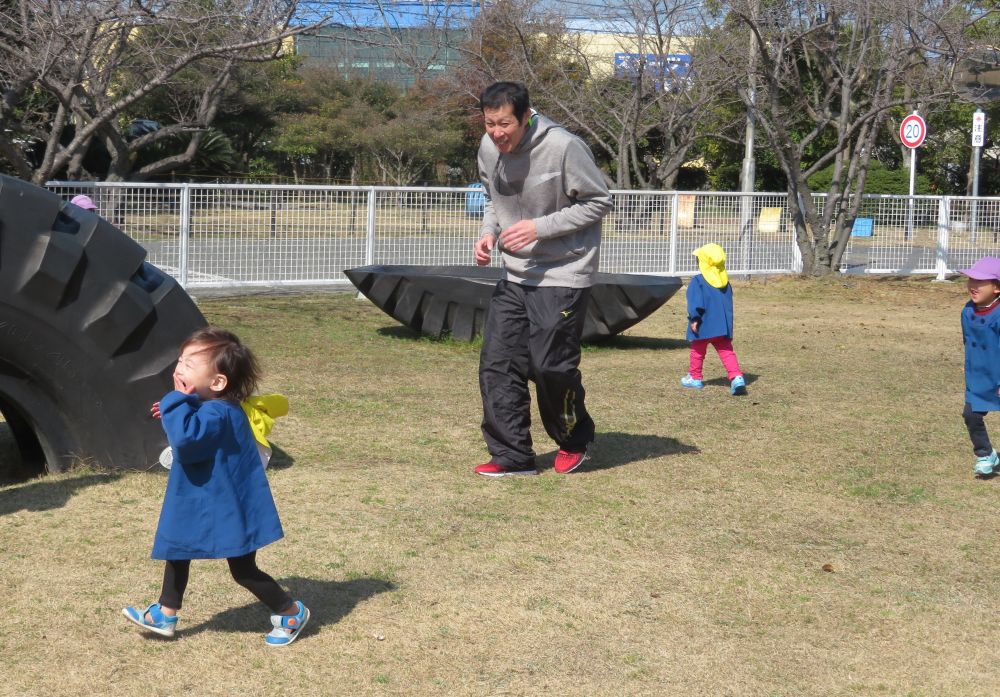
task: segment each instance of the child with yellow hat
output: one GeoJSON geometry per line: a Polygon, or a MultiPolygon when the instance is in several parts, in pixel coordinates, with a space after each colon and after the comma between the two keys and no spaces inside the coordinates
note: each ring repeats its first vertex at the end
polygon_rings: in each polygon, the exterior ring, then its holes
{"type": "Polygon", "coordinates": [[[680,381],[682,386],[700,390],[703,386],[702,369],[709,345],[714,346],[726,370],[732,395],[747,395],[746,383],[732,344],[733,330],[733,293],[725,267],[726,255],[724,250],[719,244],[711,243],[695,249],[693,253],[698,259],[700,274],[693,277],[687,288],[688,326],[686,338],[691,342],[689,373],[680,381]]]}

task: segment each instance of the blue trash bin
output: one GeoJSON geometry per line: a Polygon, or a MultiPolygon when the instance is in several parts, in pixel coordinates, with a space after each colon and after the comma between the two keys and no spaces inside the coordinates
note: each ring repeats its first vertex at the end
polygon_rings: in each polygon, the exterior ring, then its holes
{"type": "Polygon", "coordinates": [[[470,190],[465,193],[465,211],[468,216],[481,217],[484,215],[485,201],[485,194],[481,183],[474,183],[469,185],[470,190]]]}
{"type": "Polygon", "coordinates": [[[851,235],[853,237],[873,237],[873,219],[859,217],[854,220],[851,235]]]}

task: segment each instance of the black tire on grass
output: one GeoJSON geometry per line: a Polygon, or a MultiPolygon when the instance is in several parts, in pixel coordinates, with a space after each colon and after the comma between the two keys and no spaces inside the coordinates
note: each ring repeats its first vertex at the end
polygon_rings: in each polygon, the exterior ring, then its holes
{"type": "Polygon", "coordinates": [[[16,179],[0,176],[0,407],[20,450],[23,468],[56,472],[80,463],[118,469],[146,469],[154,464],[165,443],[162,426],[149,415],[150,406],[172,387],[172,373],[181,341],[206,322],[191,298],[171,277],[144,261],[147,253],[141,246],[99,216],[65,202],[56,195],[16,179]]]}

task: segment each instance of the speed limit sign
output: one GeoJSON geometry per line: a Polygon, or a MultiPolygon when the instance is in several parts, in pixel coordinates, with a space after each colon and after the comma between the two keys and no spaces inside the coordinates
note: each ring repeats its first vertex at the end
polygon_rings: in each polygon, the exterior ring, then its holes
{"type": "Polygon", "coordinates": [[[914,149],[919,148],[924,141],[927,134],[927,128],[925,120],[915,112],[907,116],[902,120],[899,133],[902,144],[909,148],[914,149]]]}

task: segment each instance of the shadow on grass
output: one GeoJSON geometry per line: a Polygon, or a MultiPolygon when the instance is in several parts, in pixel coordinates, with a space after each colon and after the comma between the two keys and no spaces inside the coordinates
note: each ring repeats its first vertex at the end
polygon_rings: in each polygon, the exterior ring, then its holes
{"type": "MultiPolygon", "coordinates": [[[[725,377],[718,377],[710,380],[705,380],[703,384],[706,385],[715,385],[729,387],[730,383],[729,379],[725,377]]],[[[748,387],[757,381],[759,376],[751,373],[744,373],[744,377],[746,384],[748,387]]]]}
{"type": "Polygon", "coordinates": [[[416,340],[431,339],[422,333],[404,325],[382,327],[375,331],[378,335],[390,338],[416,340]]]}
{"type": "Polygon", "coordinates": [[[415,330],[405,325],[378,328],[375,332],[380,336],[403,341],[460,346],[464,347],[470,346],[476,349],[481,345],[481,337],[477,335],[472,341],[454,339],[450,333],[443,333],[439,338],[415,330]]]}
{"type": "Polygon", "coordinates": [[[294,458],[272,441],[271,444],[272,454],[268,465],[268,469],[280,470],[290,468],[294,463],[294,458]]]}
{"type": "Polygon", "coordinates": [[[80,490],[90,486],[110,483],[120,478],[121,474],[108,472],[88,474],[66,479],[51,479],[43,478],[26,485],[0,489],[0,516],[19,511],[44,511],[62,507],[80,490]]]}
{"type": "MultiPolygon", "coordinates": [[[[699,453],[700,449],[696,446],[687,444],[674,439],[655,435],[614,432],[597,433],[590,453],[591,457],[580,467],[579,472],[604,470],[629,464],[633,462],[680,454],[699,453]]],[[[556,451],[538,457],[536,462],[539,470],[552,469],[556,451]]]]}
{"type": "MultiPolygon", "coordinates": [[[[299,599],[309,608],[311,614],[308,628],[303,632],[305,636],[323,626],[335,624],[351,612],[356,605],[378,594],[395,590],[397,585],[383,579],[366,577],[344,581],[324,581],[298,577],[287,577],[279,581],[294,599],[299,599]]],[[[269,629],[269,610],[259,602],[254,601],[240,607],[223,610],[201,624],[192,627],[178,629],[177,636],[193,635],[206,631],[266,633],[269,629]]],[[[148,638],[155,639],[157,635],[143,634],[148,638]]]]}
{"type": "MultiPolygon", "coordinates": [[[[611,349],[628,350],[636,349],[651,350],[672,350],[687,349],[690,345],[688,341],[680,339],[617,335],[605,340],[583,344],[585,350],[607,350],[611,349]]],[[[477,337],[471,342],[453,340],[449,335],[436,338],[421,333],[403,325],[378,328],[375,332],[381,336],[402,340],[471,344],[481,342],[481,337],[477,337]]]]}
{"type": "Polygon", "coordinates": [[[617,335],[604,341],[584,344],[591,349],[644,350],[676,350],[687,349],[691,346],[687,340],[681,339],[647,337],[627,335],[617,335]]]}

